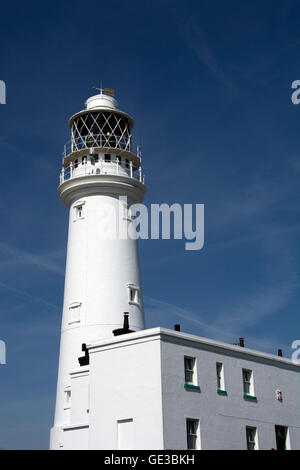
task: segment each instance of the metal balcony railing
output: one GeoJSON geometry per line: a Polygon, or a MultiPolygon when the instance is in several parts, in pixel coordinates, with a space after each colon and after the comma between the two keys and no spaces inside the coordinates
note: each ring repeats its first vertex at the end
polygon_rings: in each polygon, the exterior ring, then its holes
{"type": "Polygon", "coordinates": [[[127,151],[139,156],[139,150],[138,146],[133,145],[131,135],[130,137],[120,136],[114,134],[106,135],[102,133],[100,134],[89,134],[85,136],[73,138],[68,142],[64,145],[64,149],[63,154],[64,158],[71,154],[73,152],[85,149],[96,148],[110,149],[122,150],[127,151]]]}
{"type": "Polygon", "coordinates": [[[63,167],[60,174],[60,184],[62,184],[66,181],[71,179],[78,178],[85,176],[102,175],[113,175],[136,179],[138,181],[143,184],[145,183],[145,176],[140,166],[138,170],[134,171],[132,162],[130,162],[129,166],[125,166],[122,164],[117,162],[115,163],[101,161],[93,165],[90,161],[86,161],[76,166],[73,162],[66,168],[63,167]]]}

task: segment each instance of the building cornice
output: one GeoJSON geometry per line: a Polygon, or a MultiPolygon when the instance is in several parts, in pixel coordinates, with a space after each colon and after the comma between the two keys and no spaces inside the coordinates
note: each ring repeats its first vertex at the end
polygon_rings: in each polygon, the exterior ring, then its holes
{"type": "Polygon", "coordinates": [[[155,327],[157,328],[148,329],[116,337],[109,338],[86,345],[90,353],[96,352],[105,349],[115,348],[147,341],[155,340],[170,341],[178,343],[193,343],[201,349],[213,348],[222,354],[222,352],[237,354],[244,357],[244,359],[261,359],[270,361],[277,365],[286,366],[292,366],[300,370],[300,363],[298,364],[290,359],[255,350],[250,349],[202,337],[182,332],[180,332],[160,327],[155,327]]]}
{"type": "Polygon", "coordinates": [[[68,207],[70,207],[73,201],[79,198],[82,198],[89,195],[100,194],[112,194],[121,196],[125,194],[135,203],[140,203],[143,201],[146,190],[145,185],[133,178],[115,175],[88,175],[70,179],[61,184],[58,189],[58,193],[63,203],[68,207]]]}

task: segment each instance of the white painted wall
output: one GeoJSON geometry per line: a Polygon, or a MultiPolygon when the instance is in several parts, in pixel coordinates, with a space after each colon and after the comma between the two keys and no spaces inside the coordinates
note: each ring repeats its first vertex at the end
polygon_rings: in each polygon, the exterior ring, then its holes
{"type": "Polygon", "coordinates": [[[87,425],[85,426],[65,426],[63,429],[62,440],[58,447],[58,450],[88,450],[89,429],[87,425]]]}
{"type": "Polygon", "coordinates": [[[299,366],[284,363],[278,359],[270,360],[263,357],[252,356],[240,348],[231,351],[215,346],[206,345],[170,336],[164,336],[162,343],[162,383],[164,434],[165,448],[172,449],[186,449],[186,418],[200,419],[200,437],[202,449],[246,449],[246,426],[252,426],[257,427],[259,448],[267,450],[276,448],[275,429],[275,424],[289,427],[291,445],[292,449],[300,449],[300,370],[299,366]],[[198,381],[201,391],[188,390],[184,388],[184,355],[196,357],[198,381]],[[257,398],[257,403],[243,398],[242,368],[253,370],[255,394],[257,398]],[[216,375],[216,362],[223,362],[225,386],[228,396],[219,395],[216,391],[217,386],[216,375]],[[276,400],[276,389],[282,390],[283,402],[276,400]]]}
{"type": "Polygon", "coordinates": [[[113,339],[111,344],[107,341],[90,351],[90,449],[119,449],[119,442],[123,448],[144,449],[163,449],[163,432],[161,386],[161,368],[160,341],[151,337],[134,340],[138,332],[113,339]],[[128,424],[133,440],[133,446],[129,435],[126,441],[122,430],[121,443],[119,434],[120,428],[119,421],[132,420],[132,424],[128,424]]]}
{"type": "Polygon", "coordinates": [[[187,448],[186,418],[200,419],[200,449],[246,449],[246,426],[257,426],[259,450],[276,448],[275,424],[289,427],[290,445],[292,449],[300,449],[300,409],[299,405],[300,367],[293,364],[289,360],[166,329],[156,328],[96,342],[89,347],[90,355],[89,371],[79,369],[72,374],[72,398],[71,423],[61,438],[64,448],[76,449],[79,441],[75,427],[82,438],[81,424],[89,424],[88,436],[81,440],[81,446],[85,445],[90,449],[171,449],[183,450],[187,448]],[[184,389],[184,355],[196,358],[197,382],[201,391],[184,389]],[[242,368],[253,370],[254,386],[257,403],[243,398],[242,368]],[[219,395],[217,391],[216,362],[223,363],[227,396],[219,395]],[[276,399],[276,390],[281,390],[283,397],[282,403],[276,399]],[[89,402],[89,414],[84,413],[89,402]],[[76,436],[72,441],[69,436],[76,436]]]}
{"type": "MultiPolygon", "coordinates": [[[[129,311],[130,327],[135,330],[140,330],[144,328],[144,317],[137,240],[102,239],[101,235],[105,229],[104,211],[117,210],[119,200],[116,196],[99,194],[77,199],[70,207],[68,244],[61,340],[56,414],[55,421],[57,425],[66,424],[66,414],[62,405],[63,397],[63,389],[70,384],[69,373],[78,367],[78,357],[82,355],[81,348],[82,343],[86,343],[107,337],[112,336],[112,330],[121,327],[123,323],[123,311],[129,311]],[[129,292],[128,283],[132,283],[140,288],[140,305],[129,303],[128,298],[129,292]],[[70,324],[70,307],[75,303],[80,303],[80,322],[70,324]],[[76,219],[74,206],[79,202],[83,204],[83,215],[81,219],[76,219]]],[[[128,222],[124,219],[123,223],[127,226],[128,222]]]]}
{"type": "Polygon", "coordinates": [[[70,424],[73,425],[84,424],[84,425],[89,423],[89,410],[90,406],[89,401],[90,392],[89,394],[90,382],[89,371],[88,367],[83,367],[80,369],[70,374],[71,376],[71,403],[70,424]]]}

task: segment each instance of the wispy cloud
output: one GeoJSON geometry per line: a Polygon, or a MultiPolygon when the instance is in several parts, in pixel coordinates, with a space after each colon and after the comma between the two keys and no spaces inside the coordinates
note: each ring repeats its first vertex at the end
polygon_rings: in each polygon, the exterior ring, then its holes
{"type": "Polygon", "coordinates": [[[214,216],[211,222],[215,227],[219,226],[224,228],[228,227],[230,230],[239,228],[240,229],[246,225],[252,227],[257,231],[260,227],[262,223],[265,223],[266,215],[278,210],[279,204],[287,198],[291,191],[291,185],[289,179],[285,185],[277,179],[272,179],[268,180],[264,177],[260,175],[253,175],[245,186],[236,187],[233,193],[224,195],[224,197],[215,201],[211,205],[212,208],[210,213],[214,216]],[[255,220],[255,225],[252,224],[255,220]]]}
{"type": "MultiPolygon", "coordinates": [[[[216,322],[207,323],[201,319],[201,313],[199,312],[194,313],[184,308],[178,306],[174,304],[147,296],[144,296],[147,318],[153,322],[158,321],[158,324],[152,326],[160,326],[163,318],[165,323],[174,322],[176,317],[184,321],[184,328],[188,329],[188,325],[191,325],[191,333],[198,336],[207,337],[217,340],[227,342],[230,344],[235,344],[239,336],[239,330],[231,325],[222,326],[218,326],[216,322]],[[195,332],[193,332],[193,328],[195,328],[195,332]]],[[[266,335],[262,338],[248,334],[247,337],[247,346],[258,350],[274,352],[279,342],[277,338],[266,335]]],[[[210,312],[212,319],[214,318],[214,312],[210,312]]],[[[164,326],[170,328],[170,324],[164,326]]],[[[284,346],[288,349],[287,345],[284,346]]]]}
{"type": "Polygon", "coordinates": [[[158,322],[167,317],[172,321],[174,321],[174,317],[178,317],[185,320],[198,327],[203,328],[203,330],[218,334],[218,336],[228,337],[232,337],[232,332],[225,330],[227,329],[220,328],[204,321],[201,319],[201,315],[198,311],[196,314],[189,311],[174,304],[151,297],[145,295],[144,298],[146,309],[146,313],[153,322],[157,316],[158,322]]]}
{"type": "MultiPolygon", "coordinates": [[[[206,238],[209,242],[209,250],[230,248],[252,243],[256,251],[259,262],[257,266],[257,281],[254,277],[249,284],[244,284],[239,281],[239,287],[232,290],[232,296],[228,298],[211,312],[201,311],[201,301],[198,311],[191,312],[172,304],[147,297],[146,306],[154,318],[169,318],[179,317],[195,327],[202,336],[208,335],[221,340],[232,342],[240,336],[247,335],[247,341],[254,347],[273,350],[280,340],[269,337],[264,327],[262,338],[257,327],[264,321],[273,317],[287,307],[299,284],[292,240],[294,235],[300,230],[300,226],[295,219],[289,220],[289,226],[282,220],[282,216],[290,206],[289,199],[293,190],[292,186],[295,182],[290,177],[290,169],[287,169],[287,174],[281,176],[280,182],[275,178],[266,179],[261,175],[254,175],[246,185],[236,189],[233,194],[227,194],[221,199],[213,201],[209,204],[210,210],[205,212],[208,216],[205,221],[207,234],[206,238]],[[253,327],[257,333],[253,336],[253,327]],[[210,318],[209,325],[206,318],[210,318]]],[[[178,260],[178,253],[160,260],[157,263],[170,263],[178,260]]],[[[248,279],[245,267],[245,279],[248,279]]],[[[232,282],[236,282],[233,277],[232,282]]]]}
{"type": "Polygon", "coordinates": [[[45,255],[37,255],[17,248],[9,244],[4,242],[0,242],[0,253],[4,256],[8,257],[8,259],[4,260],[0,263],[0,268],[7,267],[14,264],[30,264],[42,268],[60,275],[64,277],[64,268],[56,262],[52,261],[52,259],[58,256],[63,256],[64,251],[57,251],[53,253],[45,255]]]}
{"type": "MultiPolygon", "coordinates": [[[[43,270],[49,271],[57,275],[64,276],[64,268],[58,263],[55,260],[62,257],[64,252],[59,250],[45,255],[39,255],[19,249],[7,243],[0,242],[0,252],[2,256],[2,260],[0,263],[0,272],[3,278],[7,272],[7,269],[12,267],[14,268],[18,265],[27,265],[36,266],[43,270]]],[[[48,301],[37,295],[31,294],[22,289],[16,287],[7,282],[0,281],[0,288],[14,293],[23,298],[40,303],[49,307],[59,310],[58,306],[48,301]]]]}
{"type": "Polygon", "coordinates": [[[0,288],[6,289],[19,295],[19,296],[27,298],[36,302],[43,303],[43,304],[48,306],[59,310],[58,306],[38,296],[34,295],[28,293],[23,290],[16,288],[10,285],[0,281],[0,288]]]}
{"type": "Polygon", "coordinates": [[[300,231],[300,225],[297,224],[286,227],[279,228],[265,227],[266,228],[259,227],[256,231],[254,230],[251,234],[229,239],[229,240],[220,241],[210,244],[210,247],[220,249],[222,249],[241,245],[254,243],[262,241],[271,240],[275,237],[276,238],[291,234],[296,233],[300,231]]]}
{"type": "Polygon", "coordinates": [[[232,85],[227,78],[212,48],[209,44],[205,33],[198,19],[194,15],[190,14],[186,11],[181,11],[179,15],[174,14],[174,21],[180,33],[186,44],[194,53],[198,59],[210,72],[219,82],[228,87],[232,88],[232,85]]]}
{"type": "Polygon", "coordinates": [[[212,246],[223,249],[249,243],[254,243],[261,262],[259,281],[253,282],[249,287],[245,286],[245,292],[241,295],[241,288],[233,297],[231,302],[223,309],[215,313],[213,320],[213,325],[221,329],[225,326],[237,334],[243,334],[247,328],[258,324],[267,317],[275,315],[287,306],[295,291],[298,282],[296,265],[291,242],[291,236],[300,230],[300,225],[294,221],[288,225],[283,220],[282,216],[288,206],[288,197],[291,193],[291,181],[286,174],[284,179],[278,181],[274,179],[256,178],[231,199],[224,200],[219,205],[217,216],[212,223],[222,231],[223,235],[227,230],[227,237],[223,240],[219,239],[212,246]],[[238,233],[235,232],[238,226],[238,233]]]}
{"type": "MultiPolygon", "coordinates": [[[[201,16],[186,5],[173,14],[174,22],[187,47],[194,52],[195,56],[209,71],[215,78],[229,90],[235,92],[236,98],[243,100],[254,93],[258,87],[265,87],[271,83],[278,81],[286,80],[285,75],[286,69],[281,66],[282,58],[288,56],[295,49],[299,46],[299,38],[279,41],[276,48],[272,42],[270,46],[267,42],[259,51],[256,49],[254,54],[248,53],[245,61],[241,64],[239,58],[232,57],[231,61],[221,61],[216,52],[216,47],[212,47],[204,28],[205,20],[204,15],[201,23],[201,16]]],[[[283,19],[289,9],[284,12],[282,9],[279,14],[282,22],[287,21],[283,19]]],[[[252,38],[258,40],[260,32],[258,28],[256,37],[252,38]]],[[[220,42],[220,34],[214,35],[220,42]]],[[[226,31],[226,24],[225,28],[222,32],[226,31]]],[[[227,40],[226,33],[224,39],[227,40]]]]}

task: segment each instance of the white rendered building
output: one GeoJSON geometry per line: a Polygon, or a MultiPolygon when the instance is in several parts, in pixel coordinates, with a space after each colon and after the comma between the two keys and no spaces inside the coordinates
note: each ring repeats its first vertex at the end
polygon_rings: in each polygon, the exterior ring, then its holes
{"type": "Polygon", "coordinates": [[[131,134],[134,122],[130,116],[119,110],[110,90],[100,90],[99,94],[87,99],[86,109],[70,118],[71,142],[65,148],[59,193],[62,200],[70,209],[67,260],[55,419],[50,441],[50,449],[277,449],[300,449],[300,366],[287,359],[195,336],[176,331],[159,328],[145,330],[137,240],[106,235],[115,223],[114,215],[118,213],[119,228],[126,230],[130,222],[125,206],[143,201],[145,190],[139,151],[134,152],[131,134]],[[123,312],[129,312],[130,330],[127,323],[123,321],[123,312]]]}

